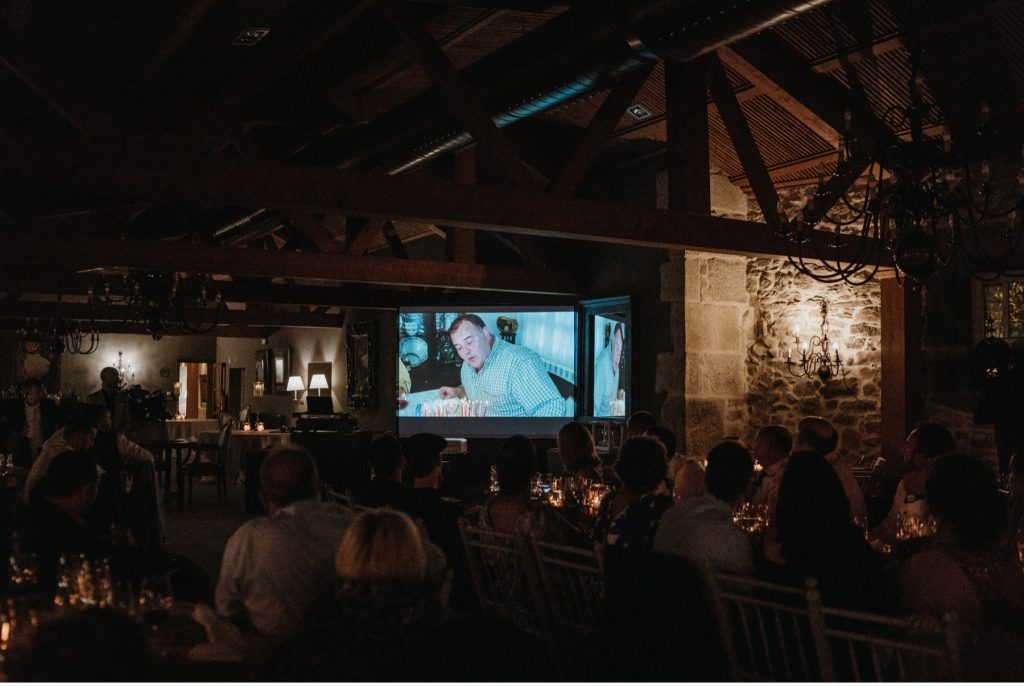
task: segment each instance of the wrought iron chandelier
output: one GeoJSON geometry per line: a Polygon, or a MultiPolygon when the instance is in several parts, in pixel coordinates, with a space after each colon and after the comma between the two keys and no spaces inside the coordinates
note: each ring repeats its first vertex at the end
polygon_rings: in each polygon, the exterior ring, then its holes
{"type": "Polygon", "coordinates": [[[211,297],[209,275],[200,275],[190,278],[177,272],[136,271],[123,276],[119,283],[104,282],[104,295],[97,296],[90,287],[88,295],[89,301],[95,307],[106,307],[108,319],[123,321],[126,325],[140,326],[156,340],[160,340],[165,334],[204,334],[213,330],[220,322],[224,304],[219,290],[211,297]]]}
{"type": "Polygon", "coordinates": [[[818,334],[814,334],[805,340],[800,337],[799,324],[795,328],[793,345],[797,347],[798,359],[793,359],[792,346],[786,346],[785,359],[788,372],[793,376],[810,378],[816,376],[824,382],[839,376],[845,379],[845,375],[838,342],[829,338],[828,304],[826,298],[818,296],[811,300],[820,301],[821,324],[818,334]]]}
{"type": "Polygon", "coordinates": [[[99,344],[99,334],[92,321],[86,322],[65,320],[61,314],[51,319],[31,319],[16,332],[23,352],[29,354],[38,354],[54,363],[64,353],[88,355],[96,351],[99,344]]]}
{"type": "MultiPolygon", "coordinates": [[[[925,123],[940,121],[938,108],[923,99],[917,72],[917,56],[912,53],[908,108],[889,107],[882,121],[895,132],[909,129],[910,139],[881,144],[871,157],[863,201],[857,202],[844,192],[839,201],[850,217],[846,220],[827,210],[820,218],[834,226],[834,238],[826,243],[804,215],[825,204],[826,185],[821,174],[813,199],[790,220],[779,206],[788,258],[802,273],[820,282],[863,284],[873,279],[884,257],[890,257],[901,285],[907,276],[916,284],[928,279],[939,268],[954,264],[964,267],[978,279],[992,279],[1015,272],[1024,228],[1024,165],[1016,175],[1018,193],[1014,199],[1000,201],[991,177],[991,162],[983,160],[977,174],[972,174],[968,160],[955,149],[948,127],[944,127],[940,138],[926,138],[925,123]],[[855,242],[855,259],[845,262],[840,259],[841,250],[855,242]]],[[[850,164],[851,150],[860,142],[850,136],[850,110],[846,110],[844,135],[839,144],[836,177],[850,164]]],[[[994,147],[987,102],[982,105],[982,122],[977,134],[978,150],[986,152],[994,147]]]]}

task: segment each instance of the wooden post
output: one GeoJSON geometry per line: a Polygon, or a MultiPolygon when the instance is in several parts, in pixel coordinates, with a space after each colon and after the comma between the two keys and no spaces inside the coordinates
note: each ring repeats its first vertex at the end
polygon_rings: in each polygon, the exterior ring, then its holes
{"type": "Polygon", "coordinates": [[[901,287],[893,276],[880,278],[881,296],[881,391],[882,454],[894,469],[901,458],[905,438],[913,424],[921,418],[921,294],[909,286],[901,287]]]}

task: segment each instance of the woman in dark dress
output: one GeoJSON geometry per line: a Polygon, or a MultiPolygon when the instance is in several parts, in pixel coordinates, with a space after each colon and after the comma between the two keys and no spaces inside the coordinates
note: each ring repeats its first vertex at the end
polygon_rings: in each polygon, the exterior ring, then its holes
{"type": "Polygon", "coordinates": [[[621,447],[615,470],[623,486],[608,495],[602,501],[592,535],[595,543],[619,548],[647,550],[651,548],[660,517],[674,503],[672,498],[664,492],[664,483],[667,467],[664,445],[655,438],[643,436],[627,440],[621,447]]]}
{"type": "Polygon", "coordinates": [[[823,602],[827,605],[877,613],[892,613],[895,608],[895,592],[886,575],[881,557],[867,543],[862,531],[852,523],[849,503],[835,470],[825,458],[814,452],[796,452],[790,457],[781,481],[774,518],[785,563],[781,567],[769,565],[764,576],[779,582],[802,587],[809,576],[817,579],[823,602]]]}
{"type": "Polygon", "coordinates": [[[420,648],[440,617],[440,606],[437,588],[425,580],[426,568],[425,557],[417,528],[410,518],[403,513],[384,508],[362,513],[347,531],[336,555],[335,566],[339,577],[332,592],[314,607],[299,633],[283,652],[273,679],[292,681],[407,681],[416,679],[428,657],[423,657],[420,648]]]}

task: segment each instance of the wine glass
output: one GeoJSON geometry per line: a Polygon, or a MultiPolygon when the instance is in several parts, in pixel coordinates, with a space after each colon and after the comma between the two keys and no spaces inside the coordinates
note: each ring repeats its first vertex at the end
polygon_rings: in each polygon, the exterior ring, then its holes
{"type": "Polygon", "coordinates": [[[155,631],[169,619],[171,610],[173,606],[173,596],[170,578],[166,575],[154,575],[146,578],[142,581],[138,601],[138,611],[143,622],[147,624],[155,631]]]}

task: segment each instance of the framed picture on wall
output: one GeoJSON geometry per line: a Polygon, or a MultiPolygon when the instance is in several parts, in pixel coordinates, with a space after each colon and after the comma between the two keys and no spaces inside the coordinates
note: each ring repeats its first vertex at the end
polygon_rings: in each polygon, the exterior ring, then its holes
{"type": "Polygon", "coordinates": [[[273,349],[272,370],[272,393],[283,395],[288,395],[287,386],[288,379],[291,373],[290,348],[285,347],[273,349]]]}
{"type": "Polygon", "coordinates": [[[376,327],[376,322],[363,322],[350,325],[348,329],[347,348],[348,386],[348,403],[351,408],[371,408],[375,406],[375,390],[374,362],[376,327]]]}

